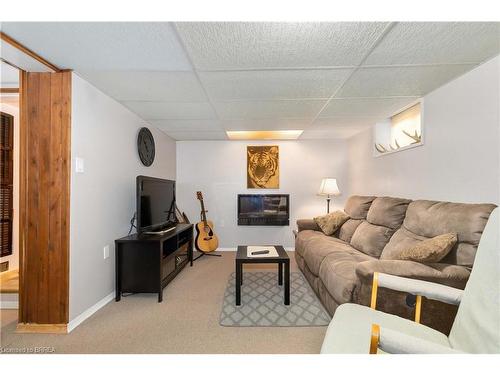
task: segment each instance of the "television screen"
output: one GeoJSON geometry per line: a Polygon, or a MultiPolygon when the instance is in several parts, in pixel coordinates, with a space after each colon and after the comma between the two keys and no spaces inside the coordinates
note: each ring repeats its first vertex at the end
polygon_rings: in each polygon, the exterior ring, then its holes
{"type": "Polygon", "coordinates": [[[175,207],[175,181],[161,179],[143,176],[137,176],[137,232],[161,230],[176,224],[175,207]]]}
{"type": "Polygon", "coordinates": [[[288,196],[256,195],[239,195],[239,215],[247,217],[259,217],[268,215],[288,217],[288,196]]]}

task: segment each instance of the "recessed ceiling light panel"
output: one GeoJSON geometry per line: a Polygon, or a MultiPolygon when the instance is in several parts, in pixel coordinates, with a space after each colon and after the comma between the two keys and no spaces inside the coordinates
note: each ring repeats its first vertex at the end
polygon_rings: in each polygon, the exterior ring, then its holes
{"type": "Polygon", "coordinates": [[[278,130],[274,131],[226,131],[227,135],[230,140],[294,140],[299,138],[303,131],[304,130],[278,130]]]}

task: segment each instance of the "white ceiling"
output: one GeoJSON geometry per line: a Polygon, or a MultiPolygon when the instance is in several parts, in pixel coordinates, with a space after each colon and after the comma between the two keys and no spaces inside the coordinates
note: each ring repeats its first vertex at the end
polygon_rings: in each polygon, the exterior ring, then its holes
{"type": "Polygon", "coordinates": [[[152,124],[178,140],[201,139],[226,139],[225,130],[283,130],[305,129],[301,139],[346,138],[382,119],[500,52],[500,23],[241,23],[212,22],[208,23],[2,23],[3,31],[61,68],[70,68],[152,124]]]}

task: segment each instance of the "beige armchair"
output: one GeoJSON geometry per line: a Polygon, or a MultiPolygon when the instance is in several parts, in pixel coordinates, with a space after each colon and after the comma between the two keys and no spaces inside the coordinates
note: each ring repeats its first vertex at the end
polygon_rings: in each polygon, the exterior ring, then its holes
{"type": "Polygon", "coordinates": [[[471,275],[464,290],[433,283],[380,273],[374,274],[370,307],[352,304],[343,304],[336,311],[327,331],[321,350],[321,354],[338,353],[377,353],[381,352],[398,354],[451,353],[500,353],[500,269],[499,210],[497,207],[491,214],[480,241],[471,275]],[[458,305],[458,312],[449,336],[443,334],[419,323],[422,301],[422,297],[458,305]],[[377,292],[379,286],[416,295],[415,314],[415,322],[376,310],[377,292]]]}

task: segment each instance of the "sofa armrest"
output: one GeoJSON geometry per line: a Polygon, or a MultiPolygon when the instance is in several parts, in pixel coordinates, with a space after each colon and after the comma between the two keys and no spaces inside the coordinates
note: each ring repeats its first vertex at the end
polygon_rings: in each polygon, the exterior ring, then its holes
{"type": "Polygon", "coordinates": [[[313,219],[298,219],[297,222],[298,231],[300,232],[304,230],[309,230],[322,231],[313,219]]]}
{"type": "Polygon", "coordinates": [[[371,284],[374,272],[384,273],[386,274],[427,281],[450,286],[456,288],[463,289],[465,286],[471,272],[466,267],[454,265],[436,264],[429,264],[429,265],[411,261],[399,260],[370,260],[359,263],[356,269],[356,273],[362,282],[371,284]]]}

